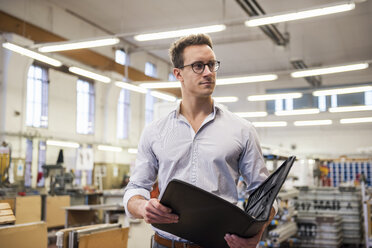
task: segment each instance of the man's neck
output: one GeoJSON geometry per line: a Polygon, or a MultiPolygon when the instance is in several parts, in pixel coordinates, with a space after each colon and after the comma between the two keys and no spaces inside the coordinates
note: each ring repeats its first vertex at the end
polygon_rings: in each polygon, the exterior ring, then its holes
{"type": "Polygon", "coordinates": [[[180,108],[180,113],[184,116],[190,121],[192,121],[201,118],[203,119],[210,114],[213,110],[213,101],[210,95],[209,97],[203,98],[186,98],[182,99],[181,105],[180,108]]]}

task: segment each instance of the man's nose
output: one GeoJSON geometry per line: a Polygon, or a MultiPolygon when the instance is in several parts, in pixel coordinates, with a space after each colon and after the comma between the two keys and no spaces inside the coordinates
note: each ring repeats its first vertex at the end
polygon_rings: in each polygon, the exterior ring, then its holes
{"type": "Polygon", "coordinates": [[[205,65],[204,72],[203,70],[203,75],[209,75],[213,73],[212,69],[211,71],[208,65],[205,65]]]}

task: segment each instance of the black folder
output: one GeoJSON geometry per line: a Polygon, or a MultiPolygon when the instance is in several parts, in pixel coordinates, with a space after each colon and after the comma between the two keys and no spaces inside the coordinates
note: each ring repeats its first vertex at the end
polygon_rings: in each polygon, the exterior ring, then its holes
{"type": "Polygon", "coordinates": [[[180,180],[175,179],[170,181],[160,201],[162,204],[172,209],[173,212],[179,216],[179,222],[170,224],[153,224],[154,227],[173,234],[177,236],[197,244],[205,248],[229,248],[224,238],[226,233],[235,234],[241,237],[251,237],[258,233],[264,224],[268,221],[273,203],[283,184],[295,160],[294,156],[289,158],[273,173],[257,188],[253,192],[248,199],[245,211],[235,205],[213,194],[195,186],[180,180]]]}

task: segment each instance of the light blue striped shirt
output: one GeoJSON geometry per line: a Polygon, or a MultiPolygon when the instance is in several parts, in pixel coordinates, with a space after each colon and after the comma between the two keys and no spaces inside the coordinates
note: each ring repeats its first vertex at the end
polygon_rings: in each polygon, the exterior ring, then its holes
{"type": "MultiPolygon", "coordinates": [[[[196,133],[185,117],[179,112],[180,105],[165,117],[150,124],[143,131],[139,144],[135,167],[130,178],[130,182],[126,187],[123,201],[127,215],[132,217],[127,208],[128,200],[135,195],[141,195],[147,199],[150,198],[150,191],[157,178],[161,197],[168,183],[173,179],[179,179],[194,185],[221,197],[230,202],[237,204],[238,200],[237,183],[241,174],[248,186],[249,191],[253,190],[267,178],[268,174],[262,154],[256,131],[251,123],[227,110],[223,107],[215,104],[212,112],[204,121],[196,133]]],[[[183,240],[173,235],[154,228],[161,235],[171,239],[183,240]]]]}

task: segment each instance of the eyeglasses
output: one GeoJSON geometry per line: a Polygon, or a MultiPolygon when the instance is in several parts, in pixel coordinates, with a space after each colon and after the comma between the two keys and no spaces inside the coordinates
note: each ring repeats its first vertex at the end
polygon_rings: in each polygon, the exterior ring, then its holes
{"type": "Polygon", "coordinates": [[[199,61],[188,65],[186,65],[179,67],[179,69],[183,69],[184,67],[191,66],[193,71],[197,74],[201,74],[204,72],[206,64],[211,72],[215,72],[219,69],[220,65],[220,61],[211,61],[207,63],[204,64],[203,62],[199,61]]]}

